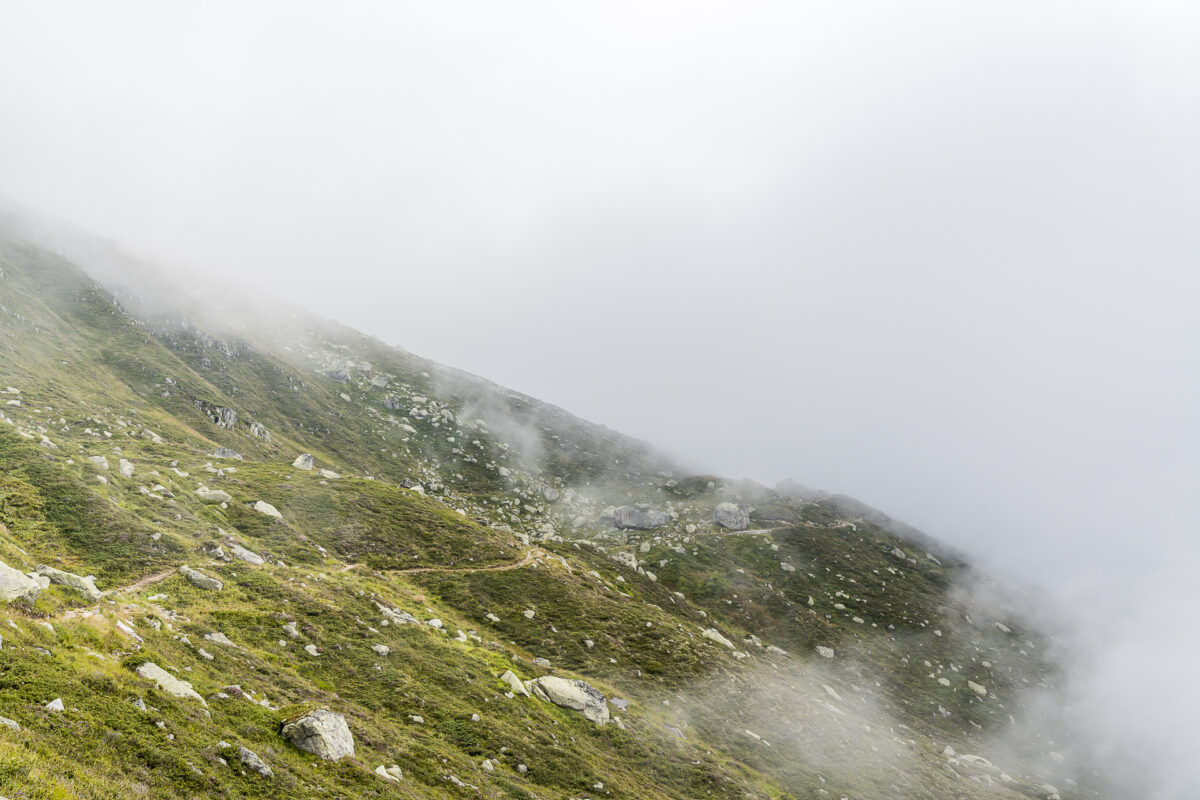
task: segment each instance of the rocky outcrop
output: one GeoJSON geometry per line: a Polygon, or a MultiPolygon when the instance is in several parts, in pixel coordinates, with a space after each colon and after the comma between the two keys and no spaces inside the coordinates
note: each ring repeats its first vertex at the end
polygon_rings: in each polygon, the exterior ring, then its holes
{"type": "Polygon", "coordinates": [[[544,676],[530,682],[529,689],[533,696],[562,707],[577,711],[590,721],[598,725],[604,725],[611,719],[605,697],[601,692],[582,680],[561,678],[556,676],[544,676]]]}
{"type": "Polygon", "coordinates": [[[353,737],[343,715],[335,713],[327,709],[318,709],[283,723],[281,734],[299,749],[317,756],[323,760],[336,761],[344,757],[354,755],[354,746],[353,737]]]}
{"type": "Polygon", "coordinates": [[[220,447],[215,450],[213,454],[216,458],[237,460],[239,461],[243,460],[243,456],[233,449],[225,447],[220,447]]]}
{"type": "Polygon", "coordinates": [[[178,679],[162,668],[152,662],[145,662],[137,667],[136,673],[145,680],[152,681],[164,692],[176,697],[196,700],[203,705],[207,705],[204,699],[194,689],[190,682],[178,679]]]}
{"type": "Polygon", "coordinates": [[[37,599],[42,587],[38,581],[0,561],[0,600],[10,603],[18,600],[22,600],[31,603],[37,599]]]}
{"type": "Polygon", "coordinates": [[[660,509],[644,504],[618,506],[613,512],[613,526],[623,529],[650,530],[659,527],[669,522],[671,518],[668,513],[660,509]]]}
{"type": "Polygon", "coordinates": [[[179,572],[190,582],[199,588],[217,591],[223,590],[224,586],[223,582],[216,578],[209,576],[186,565],[179,567],[179,572]]]}
{"type": "Polygon", "coordinates": [[[713,517],[713,523],[728,530],[743,530],[749,526],[749,512],[735,504],[731,502],[721,502],[714,508],[713,517]]]}
{"type": "Polygon", "coordinates": [[[102,592],[96,587],[93,576],[81,576],[60,570],[44,565],[39,565],[36,569],[37,573],[48,578],[53,583],[65,586],[79,592],[89,602],[97,602],[102,598],[102,592]]]}

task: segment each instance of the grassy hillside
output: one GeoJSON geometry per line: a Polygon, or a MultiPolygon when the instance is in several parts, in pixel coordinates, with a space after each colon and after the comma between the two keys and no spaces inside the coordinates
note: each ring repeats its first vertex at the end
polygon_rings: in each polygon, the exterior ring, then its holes
{"type": "Polygon", "coordinates": [[[1018,619],[978,603],[967,589],[980,579],[958,557],[834,498],[805,497],[683,472],[648,446],[534,400],[385,345],[341,326],[300,316],[231,334],[184,313],[150,314],[124,291],[119,300],[70,262],[9,237],[0,246],[0,561],[24,574],[45,566],[96,580],[100,599],[57,581],[0,609],[0,718],[0,795],[16,798],[372,797],[605,798],[1017,798],[1085,795],[1045,742],[1031,747],[1047,761],[1007,761],[999,745],[1036,690],[1058,680],[1042,637],[1018,619]],[[355,744],[354,756],[329,763],[299,749],[283,735],[283,724],[317,707],[344,715],[355,744]],[[605,695],[612,722],[598,726],[573,709],[517,693],[500,676],[510,669],[522,681],[554,675],[583,681],[605,695]],[[637,504],[663,512],[653,530],[618,530],[609,507],[637,504]],[[178,696],[138,673],[150,663],[191,684],[195,695],[178,696]],[[734,503],[753,520],[739,531],[713,524],[718,503],[734,503]],[[184,565],[222,583],[206,589],[178,570],[184,565]],[[238,754],[245,747],[270,768],[266,777],[238,754]],[[301,452],[314,455],[315,470],[292,465],[301,452]],[[996,767],[963,755],[996,756],[996,767]]]}

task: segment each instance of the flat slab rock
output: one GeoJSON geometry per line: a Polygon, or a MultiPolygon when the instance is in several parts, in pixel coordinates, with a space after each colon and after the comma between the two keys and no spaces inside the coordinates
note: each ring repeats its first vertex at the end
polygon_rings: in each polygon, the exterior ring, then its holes
{"type": "Polygon", "coordinates": [[[190,682],[178,679],[162,668],[152,662],[145,662],[137,667],[136,672],[142,678],[156,683],[160,689],[166,693],[176,697],[196,700],[207,707],[206,702],[200,694],[196,692],[190,682]]]}
{"type": "Polygon", "coordinates": [[[310,753],[328,761],[336,761],[344,757],[354,755],[354,744],[353,737],[343,715],[333,712],[328,709],[318,709],[284,723],[281,730],[282,735],[300,750],[310,753]]]}
{"type": "Polygon", "coordinates": [[[562,707],[577,711],[590,721],[598,725],[604,725],[611,719],[605,696],[601,692],[582,680],[561,678],[556,676],[544,676],[529,682],[529,689],[533,696],[562,707]]]}

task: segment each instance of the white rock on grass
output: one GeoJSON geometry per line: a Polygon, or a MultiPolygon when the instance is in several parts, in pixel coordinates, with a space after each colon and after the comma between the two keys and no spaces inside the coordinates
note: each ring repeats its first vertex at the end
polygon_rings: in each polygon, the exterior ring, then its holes
{"type": "Polygon", "coordinates": [[[344,717],[327,709],[319,709],[284,722],[281,731],[283,736],[299,749],[317,756],[323,760],[336,761],[344,757],[354,755],[354,744],[353,737],[344,717]]]}
{"type": "Polygon", "coordinates": [[[308,453],[302,453],[294,461],[292,465],[295,468],[307,471],[312,470],[314,465],[314,457],[308,453]]]}
{"type": "Polygon", "coordinates": [[[182,565],[178,571],[191,583],[199,588],[216,591],[222,591],[224,586],[223,581],[207,575],[186,565],[182,565]]]}
{"type": "Polygon", "coordinates": [[[233,498],[229,493],[218,489],[211,489],[205,486],[201,485],[194,493],[203,500],[210,502],[230,502],[233,498]]]}
{"type": "Polygon", "coordinates": [[[520,679],[510,670],[506,670],[500,677],[501,681],[508,685],[514,694],[527,697],[530,697],[530,691],[520,679]]]}
{"type": "Polygon", "coordinates": [[[105,456],[92,456],[87,459],[98,469],[109,470],[109,462],[105,456]]]}
{"type": "Polygon", "coordinates": [[[255,565],[261,565],[266,562],[263,557],[256,553],[235,543],[230,545],[230,551],[233,556],[245,562],[255,565]]]}
{"type": "Polygon", "coordinates": [[[64,701],[60,698],[56,698],[45,705],[46,710],[56,713],[61,713],[65,710],[64,701]]]}
{"type": "Polygon", "coordinates": [[[707,628],[702,631],[701,635],[732,650],[736,647],[728,638],[723,635],[715,628],[707,628]]]}
{"type": "Polygon", "coordinates": [[[65,586],[82,594],[87,601],[95,603],[102,598],[102,592],[96,587],[93,576],[81,576],[44,565],[38,565],[35,572],[47,578],[53,583],[65,586]]]}
{"type": "Polygon", "coordinates": [[[598,725],[604,725],[610,720],[610,716],[605,696],[598,690],[581,680],[561,678],[556,676],[544,676],[530,682],[530,691],[536,697],[562,707],[577,711],[590,721],[598,725]]]}
{"type": "Polygon", "coordinates": [[[317,475],[322,478],[329,480],[335,480],[340,479],[341,475],[339,473],[326,469],[317,469],[317,475]]]}
{"type": "Polygon", "coordinates": [[[399,766],[394,764],[389,766],[380,765],[375,769],[375,773],[384,779],[395,783],[399,783],[403,777],[403,772],[399,766]]]}
{"type": "Polygon", "coordinates": [[[126,478],[132,478],[135,470],[134,465],[126,459],[122,458],[119,461],[119,471],[122,476],[126,478]]]}
{"type": "Polygon", "coordinates": [[[249,769],[257,773],[264,778],[271,778],[273,775],[273,770],[257,754],[242,745],[238,752],[240,761],[249,769]]]}
{"type": "Polygon", "coordinates": [[[253,508],[256,511],[260,513],[274,518],[281,519],[282,515],[273,505],[262,500],[259,500],[254,503],[253,508]]]}
{"type": "Polygon", "coordinates": [[[0,561],[0,600],[11,603],[17,600],[32,602],[38,597],[42,588],[38,581],[0,561]]]}
{"type": "Polygon", "coordinates": [[[207,705],[204,699],[194,689],[191,683],[176,678],[168,672],[152,662],[145,662],[137,667],[136,672],[143,679],[154,682],[161,690],[175,697],[197,700],[203,705],[207,705]]]}
{"type": "Polygon", "coordinates": [[[834,658],[835,654],[834,650],[832,648],[821,646],[816,646],[816,652],[824,658],[830,659],[834,658]]]}

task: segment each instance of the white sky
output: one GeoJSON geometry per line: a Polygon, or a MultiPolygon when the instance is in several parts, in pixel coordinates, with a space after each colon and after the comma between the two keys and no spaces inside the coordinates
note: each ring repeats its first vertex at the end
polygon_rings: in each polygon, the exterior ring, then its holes
{"type": "Polygon", "coordinates": [[[417,352],[543,398],[729,475],[798,481],[855,495],[1057,593],[1109,652],[1097,691],[1124,699],[1142,722],[1113,723],[1113,736],[1151,737],[1174,758],[1182,732],[1199,741],[1200,689],[1179,690],[1189,658],[1200,654],[1191,574],[1198,546],[1200,278],[1200,7],[1187,3],[1021,2],[607,2],[599,3],[4,3],[0,12],[0,193],[239,291],[296,302],[417,352]]]}

